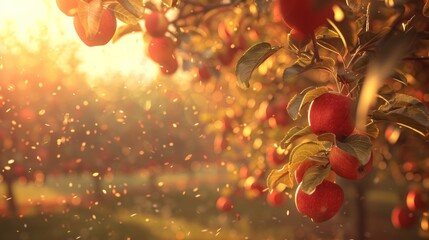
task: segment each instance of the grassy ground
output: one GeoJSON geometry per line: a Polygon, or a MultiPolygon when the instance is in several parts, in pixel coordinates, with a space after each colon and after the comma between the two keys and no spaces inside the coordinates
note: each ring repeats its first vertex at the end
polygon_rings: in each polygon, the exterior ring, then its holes
{"type": "MultiPolygon", "coordinates": [[[[0,219],[0,239],[10,240],[41,239],[89,239],[93,240],[116,239],[126,240],[165,239],[253,239],[257,240],[304,239],[356,239],[355,224],[356,209],[354,207],[354,194],[352,186],[345,183],[346,201],[340,213],[330,221],[320,224],[315,224],[297,213],[292,199],[288,200],[285,205],[279,208],[272,208],[267,205],[264,198],[250,200],[243,196],[237,195],[232,196],[235,206],[231,213],[221,213],[215,209],[215,201],[219,195],[218,190],[225,182],[209,173],[201,173],[191,178],[182,174],[165,176],[158,179],[157,183],[163,183],[154,188],[149,188],[146,176],[123,176],[105,180],[103,187],[106,191],[102,202],[94,201],[91,188],[91,177],[75,176],[52,178],[43,186],[23,185],[18,184],[15,188],[22,215],[18,217],[8,217],[4,215],[0,219]]],[[[384,240],[407,239],[418,239],[417,230],[394,230],[390,223],[390,211],[396,203],[396,192],[380,189],[371,189],[367,196],[368,205],[367,214],[368,239],[384,240]]]]}

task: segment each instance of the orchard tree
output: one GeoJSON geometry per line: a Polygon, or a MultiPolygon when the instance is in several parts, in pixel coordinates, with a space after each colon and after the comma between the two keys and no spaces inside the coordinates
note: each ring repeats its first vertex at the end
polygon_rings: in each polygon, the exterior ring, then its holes
{"type": "Polygon", "coordinates": [[[1,100],[0,115],[0,121],[1,143],[2,147],[0,164],[2,181],[7,187],[7,202],[10,213],[14,214],[18,213],[13,185],[18,180],[24,182],[34,181],[38,184],[42,184],[47,175],[57,171],[58,164],[62,158],[62,140],[64,136],[64,119],[66,115],[66,102],[73,85],[78,84],[76,79],[81,79],[82,75],[74,70],[79,63],[75,55],[76,48],[71,44],[65,44],[65,51],[46,51],[54,46],[45,39],[29,37],[34,40],[30,43],[17,37],[12,30],[16,27],[12,25],[1,33],[3,44],[0,50],[0,80],[0,96],[1,100]]]}
{"type": "MultiPolygon", "coordinates": [[[[317,222],[327,221],[336,215],[343,203],[343,189],[336,181],[336,177],[359,184],[381,163],[392,166],[403,156],[389,157],[385,149],[398,153],[390,131],[419,136],[413,142],[427,142],[429,127],[427,104],[429,99],[427,90],[428,30],[429,5],[427,1],[311,0],[299,1],[289,0],[267,1],[250,0],[212,1],[146,1],[93,1],[78,1],[70,11],[59,8],[83,26],[84,35],[80,27],[75,29],[84,43],[88,40],[97,42],[111,38],[113,42],[130,33],[143,32],[143,42],[148,42],[146,54],[159,65],[162,73],[172,76],[178,69],[194,74],[200,85],[194,89],[212,93],[213,107],[217,120],[213,120],[213,132],[218,132],[215,142],[215,151],[238,161],[231,169],[237,174],[239,165],[256,169],[259,177],[268,168],[272,168],[266,182],[269,191],[294,191],[297,210],[317,222]],[[103,15],[104,11],[112,11],[118,20],[126,24],[117,28],[115,35],[104,34],[103,15]],[[274,160],[273,146],[276,154],[287,156],[287,161],[274,160]],[[244,149],[245,155],[239,156],[234,149],[244,149]],[[235,67],[235,77],[230,76],[235,67]]],[[[408,226],[408,223],[398,223],[406,211],[394,210],[392,217],[394,226],[408,226]]],[[[425,168],[407,166],[408,173],[417,169],[424,172],[425,168]]],[[[243,168],[243,178],[248,178],[248,169],[243,168]]],[[[410,164],[425,165],[414,158],[410,164]]],[[[255,184],[254,180],[246,181],[250,189],[255,184]]],[[[421,221],[429,221],[424,213],[421,221]]],[[[116,25],[112,23],[108,25],[113,29],[116,25]]],[[[365,193],[361,188],[360,197],[365,193]]]]}

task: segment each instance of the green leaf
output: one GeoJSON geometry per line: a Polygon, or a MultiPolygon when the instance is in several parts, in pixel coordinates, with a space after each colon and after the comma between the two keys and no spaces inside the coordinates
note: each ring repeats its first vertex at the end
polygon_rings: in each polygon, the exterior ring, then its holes
{"type": "Polygon", "coordinates": [[[166,6],[171,8],[172,7],[177,7],[180,2],[180,0],[162,0],[163,4],[166,5],[166,6]]]}
{"type": "Polygon", "coordinates": [[[327,166],[321,165],[315,165],[311,167],[305,172],[301,185],[301,190],[307,194],[312,194],[315,190],[318,185],[322,183],[323,180],[327,177],[330,172],[331,168],[329,164],[327,166]]]}
{"type": "Polygon", "coordinates": [[[267,179],[267,185],[270,191],[275,188],[278,184],[283,184],[287,187],[289,188],[293,188],[294,184],[294,182],[293,178],[289,172],[289,165],[287,164],[280,169],[272,170],[268,176],[267,179]]]}
{"type": "Polygon", "coordinates": [[[335,72],[335,68],[336,62],[334,59],[327,57],[322,57],[320,60],[320,61],[315,62],[305,67],[301,73],[301,74],[314,70],[322,70],[326,71],[330,73],[334,73],[335,72]]]}
{"type": "Polygon", "coordinates": [[[289,130],[281,141],[280,143],[282,147],[282,148],[286,149],[292,141],[293,141],[298,138],[312,133],[311,129],[309,126],[303,127],[299,127],[295,126],[289,130]]]}
{"type": "Polygon", "coordinates": [[[371,139],[367,136],[358,134],[354,134],[349,136],[343,141],[337,141],[336,144],[340,149],[344,151],[357,158],[359,162],[363,165],[365,165],[370,159],[371,154],[372,150],[371,151],[372,146],[371,139]]]}
{"type": "Polygon", "coordinates": [[[304,68],[298,64],[295,64],[285,69],[283,73],[283,81],[290,83],[295,81],[299,74],[304,68]]]}
{"type": "Polygon", "coordinates": [[[269,43],[263,42],[254,45],[246,51],[243,55],[238,61],[236,67],[237,84],[242,88],[249,88],[250,86],[249,81],[254,70],[258,67],[267,59],[272,55],[278,51],[282,47],[272,47],[269,43]]]}
{"type": "Polygon", "coordinates": [[[425,137],[429,136],[429,122],[428,118],[427,109],[424,110],[419,107],[414,106],[410,107],[404,107],[396,109],[386,112],[377,110],[373,112],[372,116],[373,120],[384,121],[392,122],[409,129],[425,137]]]}
{"type": "Polygon", "coordinates": [[[335,143],[336,141],[336,135],[332,133],[325,133],[318,135],[317,138],[319,141],[324,141],[331,142],[335,143]]]}
{"type": "Polygon", "coordinates": [[[318,45],[323,48],[329,51],[341,56],[343,55],[345,50],[342,40],[339,38],[332,38],[330,39],[322,39],[317,41],[318,45]]]}
{"type": "Polygon", "coordinates": [[[138,0],[118,0],[119,4],[126,10],[133,15],[138,18],[142,18],[144,10],[143,2],[138,0]]]}
{"type": "Polygon", "coordinates": [[[298,166],[303,162],[309,158],[319,153],[326,151],[326,149],[323,142],[315,141],[311,141],[313,142],[306,142],[296,146],[292,150],[289,157],[289,172],[292,176],[291,177],[293,178],[293,174],[298,166]]]}
{"type": "Polygon", "coordinates": [[[293,97],[289,102],[287,108],[288,113],[293,120],[297,120],[300,115],[300,112],[303,107],[304,106],[312,101],[316,98],[325,93],[329,90],[325,87],[320,87],[316,88],[312,87],[309,87],[293,97]]]}
{"type": "Polygon", "coordinates": [[[112,43],[114,43],[124,36],[125,35],[132,33],[141,31],[140,25],[132,25],[128,24],[126,25],[120,26],[117,30],[115,34],[112,39],[112,43]]]}
{"type": "Polygon", "coordinates": [[[395,72],[391,75],[392,79],[404,85],[404,86],[408,86],[407,79],[404,73],[399,70],[395,70],[395,72]]]}
{"type": "Polygon", "coordinates": [[[370,124],[366,126],[366,134],[373,138],[374,139],[378,138],[380,131],[377,125],[373,122],[371,123],[370,124]]]}
{"type": "Polygon", "coordinates": [[[134,8],[136,15],[131,12],[124,7],[123,5],[119,4],[115,4],[109,5],[109,9],[113,11],[114,12],[116,17],[121,21],[127,24],[133,25],[137,25],[139,20],[143,18],[143,15],[144,7],[141,1],[137,0],[129,0],[128,3],[130,3],[134,8]]]}
{"type": "Polygon", "coordinates": [[[405,107],[414,107],[419,108],[428,115],[428,111],[425,105],[418,99],[412,96],[405,94],[400,93],[396,93],[390,100],[389,98],[389,102],[380,106],[378,110],[386,112],[390,111],[394,109],[405,107]]]}

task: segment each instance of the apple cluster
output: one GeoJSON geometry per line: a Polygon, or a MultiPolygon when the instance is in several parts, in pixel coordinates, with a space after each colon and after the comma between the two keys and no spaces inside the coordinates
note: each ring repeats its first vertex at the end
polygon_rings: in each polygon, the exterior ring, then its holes
{"type": "Polygon", "coordinates": [[[171,75],[175,73],[178,69],[178,61],[175,52],[176,48],[176,44],[170,37],[166,36],[170,22],[167,18],[163,12],[154,11],[144,17],[146,31],[151,37],[148,47],[148,54],[151,59],[155,62],[159,64],[161,72],[166,75],[171,75]]]}
{"type": "Polygon", "coordinates": [[[295,171],[296,182],[299,184],[296,190],[295,200],[296,206],[299,212],[311,218],[313,222],[321,222],[331,219],[340,209],[344,199],[344,194],[342,188],[334,182],[337,175],[348,180],[357,180],[367,175],[372,168],[372,152],[369,156],[365,164],[361,164],[357,156],[340,147],[342,142],[352,135],[364,135],[355,131],[355,105],[353,100],[347,96],[332,92],[326,92],[313,100],[310,104],[308,112],[308,121],[312,132],[319,136],[323,134],[331,134],[336,136],[328,157],[330,168],[330,172],[326,177],[315,189],[310,195],[301,190],[302,181],[307,170],[313,166],[326,164],[315,161],[309,159],[300,164],[295,171]]]}
{"type": "Polygon", "coordinates": [[[114,35],[116,31],[117,25],[117,21],[114,13],[110,10],[102,8],[101,4],[98,8],[93,8],[89,9],[89,5],[92,0],[83,1],[75,0],[56,0],[57,5],[60,10],[67,16],[73,17],[73,22],[75,30],[77,34],[83,43],[90,47],[94,46],[98,46],[105,45],[111,40],[114,35]],[[96,21],[88,21],[89,16],[97,16],[100,18],[96,21]],[[89,22],[96,22],[97,26],[88,25],[89,22]],[[85,9],[80,12],[79,10],[79,5],[81,5],[80,9],[85,9]],[[95,14],[93,13],[99,10],[99,14],[95,14]],[[93,33],[90,29],[94,28],[95,30],[93,33]],[[86,12],[88,14],[79,14],[86,12]]]}
{"type": "Polygon", "coordinates": [[[310,40],[315,30],[326,23],[328,19],[333,19],[334,13],[332,9],[333,5],[333,1],[301,0],[279,0],[275,2],[275,7],[279,10],[277,10],[284,21],[292,30],[290,34],[290,38],[300,45],[304,44],[310,40]]]}
{"type": "Polygon", "coordinates": [[[391,213],[391,219],[392,225],[396,228],[400,229],[411,228],[417,223],[418,217],[421,213],[422,210],[428,210],[429,204],[429,197],[426,193],[419,189],[412,189],[407,193],[406,200],[406,206],[398,206],[393,209],[391,213]]]}

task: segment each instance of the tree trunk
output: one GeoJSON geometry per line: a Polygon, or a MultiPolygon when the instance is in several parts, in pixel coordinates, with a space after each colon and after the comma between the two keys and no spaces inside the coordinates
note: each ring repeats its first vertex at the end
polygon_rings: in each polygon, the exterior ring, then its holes
{"type": "Polygon", "coordinates": [[[12,215],[16,216],[18,212],[16,200],[15,194],[13,190],[13,181],[11,180],[6,180],[5,182],[6,186],[7,200],[8,209],[11,214],[12,215]]]}
{"type": "Polygon", "coordinates": [[[356,184],[355,182],[356,198],[356,212],[357,210],[356,219],[356,223],[357,239],[355,240],[365,240],[366,238],[365,234],[366,232],[366,200],[365,187],[363,183],[361,182],[357,182],[356,184]]]}

